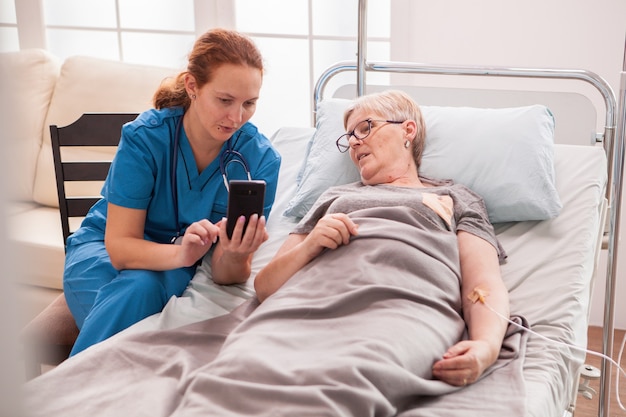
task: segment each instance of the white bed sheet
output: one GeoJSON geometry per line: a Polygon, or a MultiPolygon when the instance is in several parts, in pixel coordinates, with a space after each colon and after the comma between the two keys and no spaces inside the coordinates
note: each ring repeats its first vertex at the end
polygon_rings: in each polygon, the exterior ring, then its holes
{"type": "MultiPolygon", "coordinates": [[[[570,145],[556,145],[555,153],[557,186],[563,205],[562,213],[556,218],[547,221],[503,224],[496,225],[497,234],[509,257],[502,269],[505,282],[510,292],[512,314],[519,314],[527,317],[532,329],[552,339],[585,347],[590,291],[599,240],[598,236],[606,179],[606,159],[602,149],[588,146],[570,145]]],[[[528,347],[524,373],[527,386],[527,416],[562,416],[571,401],[572,383],[579,377],[577,372],[585,357],[584,352],[563,347],[531,335],[528,347]]],[[[224,314],[254,294],[252,277],[245,285],[226,287],[214,285],[210,279],[210,266],[205,261],[182,297],[170,299],[163,312],[145,319],[122,333],[177,327],[224,314]]],[[[253,261],[253,277],[259,269],[269,261],[295,223],[292,219],[283,217],[282,213],[296,190],[296,180],[309,139],[314,132],[314,128],[285,127],[279,130],[272,139],[283,158],[275,204],[268,222],[269,240],[259,249],[253,261]]]]}
{"type": "MultiPolygon", "coordinates": [[[[504,280],[510,292],[512,314],[520,314],[527,318],[532,329],[553,340],[569,343],[585,348],[587,344],[587,328],[590,298],[594,271],[601,239],[599,231],[603,220],[602,212],[607,175],[606,158],[603,150],[597,147],[574,145],[555,145],[555,161],[557,188],[564,207],[559,216],[548,221],[497,225],[496,231],[501,242],[509,254],[508,262],[502,269],[504,280]]],[[[529,339],[524,373],[527,385],[528,416],[561,416],[569,404],[572,384],[578,377],[578,370],[585,357],[584,351],[559,346],[532,335],[529,339]]]]}

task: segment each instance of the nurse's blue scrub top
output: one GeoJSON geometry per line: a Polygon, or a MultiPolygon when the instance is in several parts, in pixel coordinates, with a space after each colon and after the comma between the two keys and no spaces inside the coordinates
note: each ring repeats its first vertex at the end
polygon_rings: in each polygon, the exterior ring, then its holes
{"type": "MultiPolygon", "coordinates": [[[[108,202],[124,207],[147,210],[145,226],[145,239],[166,244],[180,231],[181,235],[189,224],[204,218],[214,223],[226,216],[228,194],[220,169],[220,162],[226,148],[226,142],[217,158],[199,174],[190,144],[181,125],[177,155],[177,168],[175,177],[178,202],[178,222],[173,195],[172,155],[177,124],[181,121],[184,111],[181,107],[153,110],[144,111],[135,120],[124,125],[119,146],[102,190],[103,198],[92,207],[80,228],[68,239],[68,245],[91,241],[103,240],[107,214],[108,202]]],[[[231,137],[232,149],[243,155],[249,167],[252,179],[265,180],[266,190],[264,214],[268,216],[274,201],[281,158],[280,154],[273,148],[269,140],[251,123],[247,123],[231,137]]],[[[241,164],[234,162],[227,165],[227,180],[248,178],[241,164]]]]}

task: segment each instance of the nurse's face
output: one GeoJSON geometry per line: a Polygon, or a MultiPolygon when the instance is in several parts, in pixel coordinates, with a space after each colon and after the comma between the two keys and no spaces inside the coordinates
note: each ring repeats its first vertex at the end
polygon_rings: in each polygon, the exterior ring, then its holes
{"type": "Polygon", "coordinates": [[[190,110],[193,110],[204,131],[213,139],[224,143],[236,131],[252,117],[255,111],[262,83],[262,70],[246,66],[225,64],[219,67],[214,71],[212,80],[200,88],[195,89],[196,97],[193,101],[190,110]]]}

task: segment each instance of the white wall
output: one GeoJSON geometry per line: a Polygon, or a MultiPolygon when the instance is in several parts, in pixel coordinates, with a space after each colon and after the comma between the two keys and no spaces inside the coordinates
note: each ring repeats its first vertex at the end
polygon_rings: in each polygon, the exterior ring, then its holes
{"type": "MultiPolygon", "coordinates": [[[[626,30],[626,0],[528,0],[524,1],[502,0],[467,1],[463,0],[393,0],[392,5],[392,59],[437,64],[554,68],[576,68],[589,70],[603,77],[611,86],[619,99],[620,75],[623,65],[626,30]]],[[[621,241],[618,253],[618,264],[616,272],[618,300],[615,313],[616,328],[626,329],[626,304],[620,300],[626,295],[626,271],[626,255],[626,243],[621,241]]],[[[603,317],[602,303],[604,295],[606,262],[600,264],[601,272],[595,284],[591,315],[591,325],[601,325],[603,317]]],[[[524,83],[517,79],[503,79],[499,88],[524,89],[524,83]]],[[[626,229],[626,213],[621,220],[622,229],[626,229]]],[[[605,119],[601,116],[599,124],[600,129],[605,119]]],[[[598,94],[597,102],[603,103],[598,94]]]]}

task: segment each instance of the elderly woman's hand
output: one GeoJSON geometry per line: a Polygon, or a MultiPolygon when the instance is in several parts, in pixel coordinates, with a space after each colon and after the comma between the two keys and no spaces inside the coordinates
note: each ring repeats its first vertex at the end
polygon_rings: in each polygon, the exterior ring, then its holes
{"type": "Polygon", "coordinates": [[[493,364],[497,358],[488,343],[483,341],[466,340],[458,343],[453,346],[444,354],[442,359],[436,362],[433,366],[433,376],[438,379],[456,386],[463,386],[475,382],[491,364],[493,364]]]}
{"type": "Polygon", "coordinates": [[[311,258],[317,256],[324,248],[335,249],[342,245],[348,244],[352,235],[356,235],[358,231],[358,226],[346,214],[340,213],[335,213],[326,215],[320,219],[314,228],[305,239],[304,244],[311,249],[311,258]]]}

